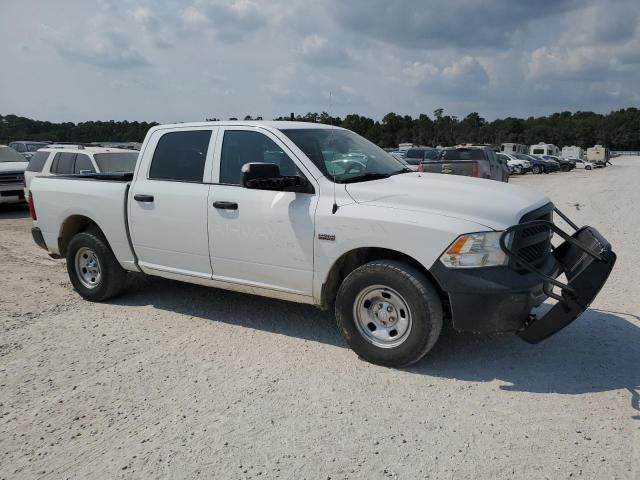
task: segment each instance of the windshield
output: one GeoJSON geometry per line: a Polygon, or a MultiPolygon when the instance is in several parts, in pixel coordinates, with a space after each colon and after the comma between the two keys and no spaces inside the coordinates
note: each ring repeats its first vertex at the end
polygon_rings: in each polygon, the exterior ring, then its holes
{"type": "Polygon", "coordinates": [[[49,144],[41,143],[31,143],[26,145],[28,153],[29,152],[34,152],[38,150],[39,149],[44,148],[49,144]]]}
{"type": "Polygon", "coordinates": [[[119,152],[95,154],[94,158],[101,173],[128,172],[133,172],[134,170],[138,155],[138,151],[133,151],[131,152],[119,152]]]}
{"type": "Polygon", "coordinates": [[[0,162],[25,162],[27,161],[24,156],[17,152],[12,148],[4,146],[0,147],[0,162]]]}
{"type": "Polygon", "coordinates": [[[350,131],[341,129],[324,129],[314,128],[312,129],[285,129],[281,130],[286,136],[292,140],[323,173],[326,177],[338,183],[370,180],[412,171],[399,161],[371,142],[350,131]]]}

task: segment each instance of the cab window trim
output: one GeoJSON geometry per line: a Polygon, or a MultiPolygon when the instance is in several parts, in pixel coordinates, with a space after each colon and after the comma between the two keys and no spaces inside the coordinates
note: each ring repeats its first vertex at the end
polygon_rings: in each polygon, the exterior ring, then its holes
{"type": "MultiPolygon", "coordinates": [[[[225,133],[231,131],[247,131],[259,133],[263,135],[275,143],[291,160],[294,164],[300,176],[306,180],[311,191],[309,192],[296,192],[314,195],[318,188],[317,181],[312,172],[302,159],[292,150],[290,146],[275,133],[268,129],[261,126],[255,126],[247,125],[240,126],[222,125],[218,133],[213,160],[213,173],[211,185],[245,188],[240,184],[229,184],[220,182],[220,171],[222,155],[222,149],[225,133]]],[[[277,190],[267,190],[270,191],[279,191],[277,190]]]]}

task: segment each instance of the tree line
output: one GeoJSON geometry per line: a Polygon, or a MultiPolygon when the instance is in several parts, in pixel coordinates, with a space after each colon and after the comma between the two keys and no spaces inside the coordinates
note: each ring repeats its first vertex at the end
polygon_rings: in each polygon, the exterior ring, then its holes
{"type": "MultiPolygon", "coordinates": [[[[352,130],[382,147],[392,148],[401,143],[409,142],[422,145],[453,145],[463,143],[484,143],[496,145],[506,142],[520,143],[528,145],[542,142],[555,144],[559,146],[576,145],[586,148],[599,143],[615,150],[640,150],[640,110],[632,107],[603,114],[588,112],[563,112],[541,117],[517,118],[511,117],[488,121],[474,111],[461,119],[440,109],[435,110],[432,115],[422,114],[416,117],[388,113],[380,121],[354,113],[342,117],[333,117],[326,112],[281,116],[274,120],[291,120],[331,124],[352,130]]],[[[0,116],[0,144],[13,140],[40,140],[83,143],[104,141],[141,142],[149,128],[158,124],[154,122],[102,121],[52,123],[12,115],[0,116]]],[[[244,120],[252,120],[252,116],[245,116],[244,120]]],[[[206,120],[220,120],[215,117],[206,120]]]]}

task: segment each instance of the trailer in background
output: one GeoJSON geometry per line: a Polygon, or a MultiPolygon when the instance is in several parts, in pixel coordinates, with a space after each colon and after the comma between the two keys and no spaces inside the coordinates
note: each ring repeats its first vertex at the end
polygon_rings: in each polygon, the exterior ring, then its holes
{"type": "Polygon", "coordinates": [[[561,156],[564,158],[571,158],[582,159],[583,157],[584,151],[581,147],[577,146],[573,145],[575,146],[564,146],[562,149],[561,156]]]}
{"type": "Polygon", "coordinates": [[[531,145],[529,150],[529,154],[534,155],[545,155],[560,156],[560,149],[556,145],[552,144],[546,144],[541,142],[535,145],[531,145]]]}
{"type": "Polygon", "coordinates": [[[601,145],[594,145],[596,146],[587,149],[586,160],[594,164],[595,167],[605,167],[610,157],[608,148],[601,145]]]}
{"type": "Polygon", "coordinates": [[[502,143],[500,149],[502,153],[509,154],[528,154],[528,149],[527,145],[515,143],[502,143]]]}

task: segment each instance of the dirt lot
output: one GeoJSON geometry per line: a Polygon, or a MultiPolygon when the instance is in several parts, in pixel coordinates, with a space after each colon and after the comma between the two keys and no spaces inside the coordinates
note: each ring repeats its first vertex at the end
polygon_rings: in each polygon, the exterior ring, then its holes
{"type": "Polygon", "coordinates": [[[478,337],[446,331],[431,355],[415,367],[402,371],[378,367],[359,360],[343,343],[330,315],[306,306],[130,275],[128,293],[105,305],[82,302],[70,288],[63,262],[51,260],[31,242],[26,209],[0,207],[0,325],[0,478],[288,478],[405,478],[640,478],[640,259],[640,158],[614,160],[615,166],[595,171],[520,177],[513,182],[542,191],[578,222],[595,224],[615,246],[620,261],[591,310],[565,330],[542,345],[530,346],[511,335],[478,337]]]}

